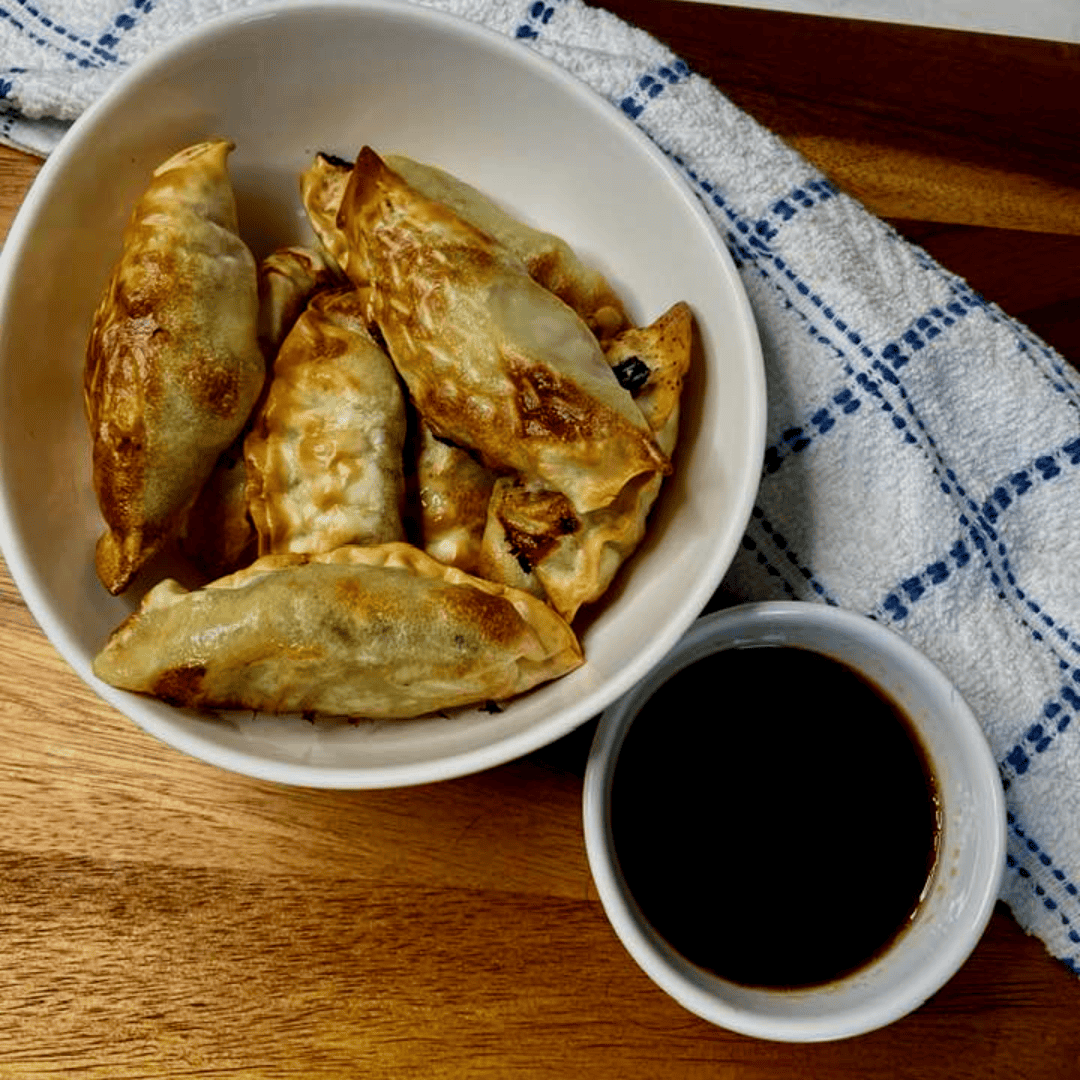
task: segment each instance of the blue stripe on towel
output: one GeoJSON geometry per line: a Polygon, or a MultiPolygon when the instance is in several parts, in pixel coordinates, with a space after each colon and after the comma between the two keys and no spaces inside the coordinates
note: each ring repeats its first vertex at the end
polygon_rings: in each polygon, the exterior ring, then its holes
{"type": "Polygon", "coordinates": [[[152,0],[133,0],[127,9],[117,14],[112,21],[99,32],[94,51],[102,55],[107,55],[115,62],[121,62],[115,54],[105,54],[102,49],[115,49],[125,34],[137,25],[140,17],[153,11],[155,4],[152,0]]]}
{"type": "MultiPolygon", "coordinates": [[[[1068,398],[1073,406],[1080,410],[1080,400],[1072,383],[1076,373],[1066,369],[1058,355],[1043,341],[1033,334],[1027,326],[1016,322],[983,301],[986,316],[993,322],[1006,328],[1015,340],[1017,352],[1029,359],[1041,370],[1052,389],[1068,398]]],[[[954,295],[962,299],[976,296],[964,280],[934,261],[923,249],[912,247],[912,253],[919,267],[947,283],[954,295]]]]}
{"type": "Polygon", "coordinates": [[[755,232],[770,241],[776,237],[782,227],[796,217],[801,210],[811,209],[833,197],[839,193],[839,189],[825,177],[815,177],[797,185],[789,194],[780,198],[772,205],[767,216],[758,219],[753,226],[755,232]]]}
{"type": "Polygon", "coordinates": [[[743,538],[743,548],[750,552],[754,552],[756,561],[770,576],[778,579],[786,593],[793,599],[797,598],[795,591],[780,569],[768,557],[761,548],[761,542],[750,535],[750,530],[759,531],[775,550],[780,558],[790,565],[824,602],[832,606],[837,606],[836,600],[829,594],[822,583],[800,559],[786,538],[769,520],[760,506],[754,505],[748,529],[743,538]]]}
{"type": "Polygon", "coordinates": [[[636,120],[644,111],[648,103],[658,97],[668,88],[690,77],[691,71],[681,59],[675,58],[670,61],[655,65],[637,79],[634,85],[618,101],[619,108],[631,118],[636,120]]]}
{"type": "Polygon", "coordinates": [[[529,41],[537,39],[554,14],[555,4],[564,2],[564,0],[530,0],[523,20],[518,26],[514,35],[517,40],[529,41]]]}
{"type": "MultiPolygon", "coordinates": [[[[1013,781],[1027,774],[1034,758],[1056,745],[1057,738],[1071,727],[1074,714],[1065,710],[1080,708],[1080,695],[1074,687],[1066,683],[1060,687],[1057,695],[1044,702],[1042,709],[1042,717],[1031,724],[999,764],[1004,786],[1008,790],[1013,781]]],[[[1080,683],[1080,671],[1069,668],[1070,676],[1075,683],[1080,683]]]]}
{"type": "Polygon", "coordinates": [[[759,566],[770,576],[778,580],[783,590],[793,601],[799,598],[791,584],[787,580],[784,575],[769,559],[748,530],[744,535],[741,542],[744,549],[752,554],[759,566]]]}
{"type": "Polygon", "coordinates": [[[17,17],[7,7],[0,7],[0,22],[4,23],[22,35],[25,39],[42,48],[59,52],[66,59],[84,68],[88,67],[101,66],[85,58],[80,58],[69,49],[47,40],[17,17]]]}
{"type": "Polygon", "coordinates": [[[28,39],[41,47],[58,51],[68,60],[83,68],[101,68],[106,65],[100,61],[115,63],[118,59],[87,38],[75,32],[44,13],[30,0],[8,0],[20,8],[21,18],[17,18],[6,8],[0,10],[0,17],[5,18],[10,26],[19,31],[28,39]],[[29,24],[41,29],[49,35],[48,39],[29,24]],[[80,56],[73,49],[85,52],[80,56]]]}
{"type": "MultiPolygon", "coordinates": [[[[1028,465],[1015,470],[995,485],[989,497],[980,505],[969,497],[951,469],[946,471],[946,478],[940,485],[944,494],[954,494],[965,501],[967,508],[976,513],[982,522],[996,524],[1006,511],[1016,508],[1020,499],[1043,483],[1052,481],[1061,475],[1064,468],[1080,465],[1080,438],[1039,455],[1028,465]]],[[[1033,629],[1033,635],[1041,635],[1046,631],[1051,631],[1080,655],[1080,643],[1075,642],[1067,630],[1060,626],[1019,588],[1005,546],[999,540],[996,553],[1001,562],[1000,568],[992,571],[991,581],[1001,593],[1003,587],[1001,578],[1044,629],[1033,629]]],[[[908,579],[883,601],[881,607],[898,620],[907,616],[910,606],[928,593],[929,587],[943,583],[948,575],[946,561],[938,560],[929,565],[922,573],[908,579]],[[905,592],[906,606],[900,611],[895,595],[901,591],[905,592]]],[[[967,565],[970,556],[961,538],[950,550],[949,555],[958,565],[967,565]]],[[[965,536],[978,528],[969,524],[965,536]]]]}
{"type": "MultiPolygon", "coordinates": [[[[1014,812],[1010,809],[1007,813],[1007,825],[1012,836],[1010,842],[1013,850],[1006,854],[1006,868],[1022,880],[1044,909],[1058,919],[1069,942],[1075,946],[1080,946],[1080,889],[1058,865],[1042,845],[1032,838],[1018,822],[1014,812]]],[[[1079,972],[1080,949],[1070,957],[1060,957],[1072,971],[1079,972]]]]}

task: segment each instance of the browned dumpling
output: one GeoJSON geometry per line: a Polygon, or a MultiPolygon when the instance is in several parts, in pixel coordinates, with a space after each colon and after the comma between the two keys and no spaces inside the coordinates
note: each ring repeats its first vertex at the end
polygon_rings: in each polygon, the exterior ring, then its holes
{"type": "Polygon", "coordinates": [[[225,162],[233,144],[218,140],[190,146],[157,167],[124,232],[122,251],[94,318],[86,353],[84,400],[93,446],[93,482],[107,530],[96,545],[97,574],[111,593],[121,592],[140,568],[175,535],[221,453],[239,434],[263,386],[266,368],[255,336],[258,308],[255,259],[238,235],[235,201],[225,162]]]}
{"type": "Polygon", "coordinates": [[[605,356],[620,382],[628,389],[664,451],[670,455],[674,450],[678,438],[679,406],[684,380],[691,364],[694,328],[693,314],[688,304],[679,301],[648,326],[628,329],[613,340],[605,351],[605,356]]]}
{"type": "Polygon", "coordinates": [[[179,532],[179,549],[208,581],[235,571],[253,561],[257,555],[257,536],[247,511],[246,478],[242,440],[238,440],[222,453],[215,468],[207,480],[179,532]]]}
{"type": "MultiPolygon", "coordinates": [[[[301,200],[313,229],[323,248],[336,262],[343,271],[347,269],[348,253],[348,244],[344,234],[336,222],[342,197],[352,169],[352,163],[328,154],[318,153],[312,163],[300,176],[301,200]]],[[[351,275],[354,281],[360,277],[355,266],[351,275]]],[[[363,281],[358,284],[368,284],[363,281]]]]}
{"type": "Polygon", "coordinates": [[[268,392],[244,444],[249,512],[259,536],[259,554],[289,552],[322,553],[347,544],[374,544],[403,539],[402,508],[404,493],[403,447],[406,430],[405,402],[392,362],[368,333],[364,318],[365,300],[356,290],[346,289],[318,293],[301,315],[278,351],[268,392]]]}
{"type": "Polygon", "coordinates": [[[534,229],[508,214],[479,191],[452,175],[434,166],[417,162],[402,155],[387,155],[384,162],[414,189],[426,197],[444,204],[464,220],[480,229],[521,259],[532,278],[561,299],[578,314],[601,340],[605,341],[630,325],[621,300],[601,274],[581,261],[568,243],[553,234],[534,229]]]}
{"type": "MultiPolygon", "coordinates": [[[[657,474],[643,474],[630,480],[611,505],[578,516],[562,494],[533,487],[517,479],[500,479],[490,502],[479,567],[484,575],[544,597],[570,622],[582,604],[595,601],[606,591],[620,565],[639,544],[645,532],[647,518],[659,492],[662,478],[657,474]]],[[[628,330],[616,338],[607,354],[608,361],[632,390],[662,449],[670,455],[677,442],[680,393],[691,358],[693,319],[688,305],[679,302],[648,327],[628,330]]]]}
{"type": "MultiPolygon", "coordinates": [[[[532,228],[510,215],[476,189],[443,170],[400,155],[387,155],[384,162],[422,196],[444,204],[463,220],[475,226],[520,259],[531,277],[569,305],[604,343],[631,324],[620,299],[600,272],[584,264],[566,242],[555,235],[532,228]]],[[[331,155],[318,154],[301,178],[302,197],[314,230],[343,267],[348,260],[347,241],[336,218],[353,164],[331,155]]],[[[366,278],[367,272],[355,265],[352,272],[357,279],[366,278]]]]}
{"type": "Polygon", "coordinates": [[[422,418],[418,424],[417,482],[421,540],[423,549],[439,561],[470,573],[476,573],[487,517],[487,510],[496,474],[479,463],[468,452],[437,438],[422,418]]]}
{"type": "Polygon", "coordinates": [[[280,346],[312,296],[323,289],[344,286],[347,282],[338,264],[323,248],[315,247],[290,246],[273,251],[258,264],[259,311],[258,338],[268,362],[272,362],[280,346]]]}
{"type": "Polygon", "coordinates": [[[269,555],[235,574],[190,593],[169,579],[148,592],[140,609],[116,630],[94,662],[95,675],[116,687],[154,695],[174,705],[379,718],[407,718],[471,703],[509,698],[576,668],[582,660],[579,644],[567,624],[546,605],[532,597],[444,566],[408,544],[397,543],[368,548],[349,546],[321,556],[269,555]]]}
{"type": "Polygon", "coordinates": [[[629,393],[620,386],[590,330],[566,304],[531,279],[519,259],[444,206],[418,194],[366,147],[357,159],[338,217],[349,243],[348,273],[358,264],[372,287],[372,315],[418,410],[437,435],[477,453],[488,468],[518,472],[528,480],[566,495],[580,514],[608,505],[634,475],[669,472],[669,463],[629,393]]]}
{"type": "Polygon", "coordinates": [[[528,486],[517,476],[502,476],[496,481],[488,504],[476,571],[485,578],[524,590],[542,599],[547,599],[547,592],[534,569],[552,550],[566,532],[579,528],[580,520],[566,496],[560,493],[528,486]]]}

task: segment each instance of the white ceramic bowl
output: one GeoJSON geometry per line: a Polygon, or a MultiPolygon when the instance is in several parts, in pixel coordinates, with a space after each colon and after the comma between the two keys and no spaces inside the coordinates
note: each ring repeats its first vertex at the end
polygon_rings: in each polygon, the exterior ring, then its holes
{"type": "MultiPolygon", "coordinates": [[[[855,1036],[900,1019],[942,987],[965,961],[983,933],[999,891],[1005,856],[1005,806],[997,768],[979,724],[953,686],[927,658],[879,622],[819,603],[778,603],[747,604],[701,618],[640,684],[605,711],[598,726],[586,771],[583,812],[587,854],[600,898],[617,935],[642,969],[685,1008],[716,1024],[751,1036],[784,1041],[823,1041],[855,1036]],[[880,957],[849,976],[816,988],[783,990],[750,988],[721,979],[686,961],[653,930],[630,895],[613,850],[610,795],[620,747],[636,715],[659,686],[685,666],[726,648],[800,646],[844,662],[870,679],[902,708],[926,753],[936,780],[940,814],[937,858],[924,897],[909,925],[880,957]]],[[[716,722],[744,726],[738,703],[746,697],[733,686],[715,703],[716,722]]],[[[679,716],[671,717],[671,739],[679,739],[679,716]]],[[[777,670],[777,693],[785,692],[783,670],[777,670]]],[[[845,888],[842,865],[837,865],[837,889],[845,888]]],[[[793,919],[799,907],[793,894],[793,919]]]]}
{"type": "Polygon", "coordinates": [[[603,709],[658,661],[698,614],[731,560],[751,509],[763,451],[764,379],[755,328],[733,265],[698,202],[666,159],[627,119],[582,84],[523,46],[472,24],[408,4],[319,1],[261,6],[207,25],[137,65],[75,125],[42,169],[14,224],[0,260],[0,546],[27,603],[56,647],[93,689],[149,732],[198,758],[251,775],[297,784],[340,787],[390,786],[436,780],[495,765],[544,745],[603,709]],[[119,249],[122,228],[152,169],[178,148],[210,135],[229,136],[238,146],[230,161],[244,236],[256,255],[310,238],[297,193],[297,174],[320,149],[351,157],[365,143],[439,164],[484,190],[529,222],[559,233],[610,277],[640,321],[650,320],[677,299],[691,303],[701,330],[701,356],[688,387],[681,447],[646,543],[582,633],[587,663],[572,675],[522,697],[497,714],[465,709],[448,719],[342,725],[198,715],[114,690],[91,676],[90,661],[135,600],[110,597],[95,579],[92,552],[101,525],[89,478],[89,444],[80,402],[83,349],[93,311],[119,249]]]}

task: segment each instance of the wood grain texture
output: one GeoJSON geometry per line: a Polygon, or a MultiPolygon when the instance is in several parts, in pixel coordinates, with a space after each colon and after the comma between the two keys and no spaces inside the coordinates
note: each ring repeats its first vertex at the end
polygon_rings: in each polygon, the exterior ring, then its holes
{"type": "MultiPolygon", "coordinates": [[[[1080,1075],[1078,982],[1000,909],[968,964],[940,993],[904,1021],[859,1039],[818,1046],[788,1046],[742,1038],[699,1021],[657,990],[629,959],[606,922],[588,873],[580,826],[581,783],[593,724],[515,763],[459,780],[397,791],[349,793],[285,788],[217,771],[164,747],[96,698],[49,645],[0,564],[0,1078],[257,1078],[420,1077],[770,1080],[774,1078],[942,1080],[1059,1079],[1080,1075]]],[[[1074,222],[1080,158],[1074,91],[1077,51],[1067,47],[655,0],[610,0],[607,6],[650,30],[899,229],[1077,362],[1080,357],[1080,242],[1074,222]]],[[[0,228],[4,233],[40,163],[0,148],[0,228]]]]}
{"type": "Polygon", "coordinates": [[[0,243],[6,238],[10,226],[27,190],[40,169],[43,162],[27,154],[6,148],[0,148],[4,152],[0,153],[0,243]]]}

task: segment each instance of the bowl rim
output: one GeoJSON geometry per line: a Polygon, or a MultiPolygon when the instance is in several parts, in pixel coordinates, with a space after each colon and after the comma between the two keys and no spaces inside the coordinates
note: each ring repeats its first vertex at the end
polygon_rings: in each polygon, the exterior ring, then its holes
{"type": "MultiPolygon", "coordinates": [[[[555,741],[598,713],[646,673],[690,626],[715,590],[733,557],[756,498],[760,470],[741,482],[727,529],[727,543],[719,544],[666,629],[599,691],[587,694],[568,710],[483,746],[420,762],[340,767],[277,761],[207,741],[130,705],[133,695],[112,688],[94,677],[89,662],[48,603],[39,578],[15,528],[6,486],[2,484],[5,467],[0,447],[0,551],[28,608],[54,647],[97,695],[153,736],[182,752],[247,776],[301,786],[354,789],[404,786],[457,777],[507,762],[555,741]]],[[[730,299],[739,312],[752,408],[747,421],[756,461],[764,457],[766,394],[762,349],[749,299],[719,232],[683,175],[648,135],[585,82],[550,59],[491,28],[447,12],[392,0],[273,0],[261,6],[224,13],[192,27],[134,62],[73,124],[44,163],[17,212],[0,255],[0,315],[9,310],[16,271],[53,184],[73,156],[82,152],[100,117],[136,89],[160,65],[191,50],[199,49],[249,23],[348,11],[432,25],[557,82],[587,108],[605,114],[667,177],[673,190],[696,220],[724,271],[730,299]]]]}
{"type": "MultiPolygon", "coordinates": [[[[920,650],[887,626],[853,611],[813,601],[767,601],[740,604],[699,618],[669,654],[643,680],[602,713],[590,750],[584,781],[582,809],[586,854],[601,902],[617,937],[644,972],[659,986],[691,1012],[715,1024],[751,1037],[790,1042],[816,1042],[849,1038],[880,1028],[910,1013],[948,982],[970,955],[982,937],[997,902],[1005,868],[1006,810],[1000,775],[987,738],[975,715],[943,672],[920,650]],[[620,746],[635,716],[645,702],[671,675],[697,660],[748,641],[760,642],[758,632],[779,625],[794,629],[811,626],[831,627],[867,639],[879,654],[899,656],[932,691],[950,702],[950,722],[970,752],[968,775],[975,776],[984,799],[985,835],[979,837],[986,850],[962,902],[964,916],[959,928],[918,972],[885,1001],[871,998],[848,1010],[819,1018],[769,1016],[723,999],[680,971],[681,959],[649,926],[629,896],[613,851],[610,816],[611,784],[620,746]]],[[[724,985],[726,980],[709,977],[708,982],[724,985]]]]}

